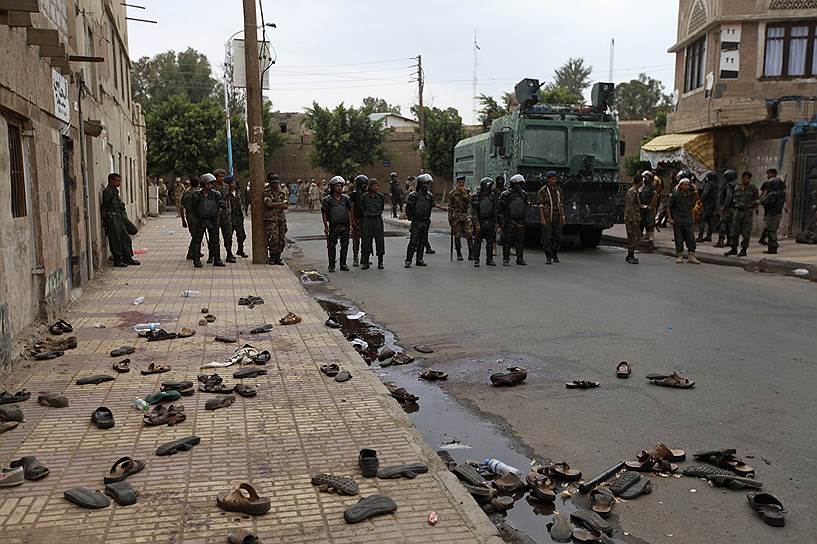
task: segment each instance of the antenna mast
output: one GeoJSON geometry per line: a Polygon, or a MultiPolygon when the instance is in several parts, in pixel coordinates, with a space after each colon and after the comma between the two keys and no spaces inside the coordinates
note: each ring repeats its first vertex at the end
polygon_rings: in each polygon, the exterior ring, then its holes
{"type": "Polygon", "coordinates": [[[612,38],[610,43],[609,66],[609,77],[608,81],[612,83],[613,81],[614,70],[615,48],[615,40],[616,39],[612,38]]]}
{"type": "Polygon", "coordinates": [[[477,29],[474,30],[473,53],[474,57],[473,70],[472,106],[473,112],[473,118],[475,125],[477,122],[477,85],[478,55],[479,47],[477,41],[477,29]]]}

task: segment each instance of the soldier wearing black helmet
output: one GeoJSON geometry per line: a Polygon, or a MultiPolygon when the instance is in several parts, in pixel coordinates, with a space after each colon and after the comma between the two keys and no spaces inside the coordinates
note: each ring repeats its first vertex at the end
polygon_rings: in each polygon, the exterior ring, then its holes
{"type": "Polygon", "coordinates": [[[717,173],[713,171],[709,171],[705,173],[699,193],[702,206],[702,214],[700,219],[698,236],[696,242],[711,241],[714,226],[716,222],[717,216],[718,186],[719,182],[717,173]]]}
{"type": "Polygon", "coordinates": [[[494,181],[489,177],[484,177],[480,183],[480,189],[471,198],[471,213],[475,233],[473,247],[473,255],[474,267],[479,267],[482,242],[484,239],[486,248],[486,265],[495,266],[493,255],[494,245],[496,241],[496,228],[498,217],[498,206],[497,197],[494,191],[494,181]]]}
{"type": "Polygon", "coordinates": [[[398,218],[398,212],[403,213],[403,192],[397,172],[391,172],[390,177],[389,187],[391,198],[391,210],[393,218],[398,218]]]}
{"type": "Polygon", "coordinates": [[[654,174],[650,171],[644,171],[642,174],[643,183],[639,195],[642,206],[642,226],[645,230],[645,240],[650,241],[654,241],[655,217],[660,196],[654,183],[654,174]]]}
{"type": "Polygon", "coordinates": [[[422,267],[427,266],[423,258],[428,242],[428,232],[430,225],[432,208],[434,208],[434,196],[430,191],[430,187],[433,180],[432,176],[428,174],[422,174],[415,179],[416,189],[408,196],[405,207],[406,216],[411,221],[410,230],[410,239],[407,249],[405,267],[410,269],[412,261],[416,253],[416,265],[422,267]]]}
{"type": "Polygon", "coordinates": [[[718,206],[720,210],[720,221],[718,227],[718,240],[714,246],[721,248],[725,246],[725,241],[730,241],[731,227],[734,215],[734,192],[736,187],[737,173],[734,169],[728,169],[723,174],[724,182],[719,191],[718,200],[718,206]]]}
{"type": "Polygon", "coordinates": [[[348,271],[347,256],[350,233],[353,219],[351,202],[348,196],[342,193],[346,181],[340,176],[334,176],[328,183],[329,193],[323,198],[321,210],[328,251],[329,272],[334,272],[336,264],[336,246],[340,241],[340,271],[348,271]]]}
{"type": "Polygon", "coordinates": [[[369,179],[366,175],[362,175],[355,176],[350,197],[352,205],[353,219],[351,234],[353,257],[353,266],[359,266],[360,245],[362,232],[363,216],[363,212],[361,199],[363,195],[367,190],[369,179]]]}
{"type": "Polygon", "coordinates": [[[510,255],[511,247],[515,247],[517,265],[526,265],[524,258],[524,242],[526,221],[529,203],[528,195],[524,189],[525,179],[521,174],[516,174],[509,179],[510,187],[501,193],[499,200],[499,217],[502,228],[503,238],[503,265],[507,267],[510,263],[510,255]]]}

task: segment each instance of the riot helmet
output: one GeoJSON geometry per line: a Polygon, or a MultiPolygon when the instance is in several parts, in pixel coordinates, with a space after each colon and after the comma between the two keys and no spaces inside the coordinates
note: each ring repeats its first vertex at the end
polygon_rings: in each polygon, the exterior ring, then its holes
{"type": "Polygon", "coordinates": [[[716,172],[709,170],[711,171],[707,171],[704,175],[704,180],[710,182],[717,182],[718,178],[718,174],[716,172]]]}
{"type": "Polygon", "coordinates": [[[494,180],[490,177],[484,177],[480,182],[480,189],[481,191],[488,190],[492,190],[494,185],[494,180]]]}
{"type": "Polygon", "coordinates": [[[329,186],[332,187],[336,185],[341,185],[342,187],[345,183],[345,181],[343,177],[338,175],[331,178],[328,183],[329,186]]]}
{"type": "Polygon", "coordinates": [[[733,169],[729,169],[725,171],[724,171],[723,175],[726,182],[732,182],[736,181],[738,177],[737,172],[733,169]]]}
{"type": "Polygon", "coordinates": [[[390,174],[390,178],[393,179],[394,179],[398,178],[398,174],[395,172],[391,172],[390,174]]]}
{"type": "Polygon", "coordinates": [[[520,174],[516,174],[510,178],[509,183],[512,189],[515,188],[520,189],[525,184],[525,180],[524,176],[520,174]]]}
{"type": "Polygon", "coordinates": [[[689,170],[685,169],[681,169],[676,175],[676,179],[682,179],[687,178],[685,179],[691,180],[695,177],[693,175],[689,170]]]}
{"type": "Polygon", "coordinates": [[[415,179],[417,189],[419,192],[424,193],[428,190],[433,180],[432,176],[429,174],[422,174],[415,179]]]}
{"type": "Polygon", "coordinates": [[[356,191],[362,192],[366,191],[368,186],[369,178],[365,175],[360,174],[354,178],[354,186],[356,191]]]}
{"type": "Polygon", "coordinates": [[[200,179],[200,183],[203,185],[209,182],[211,183],[215,181],[217,179],[214,175],[210,173],[205,173],[207,174],[202,175],[200,179]]]}
{"type": "Polygon", "coordinates": [[[641,175],[643,180],[645,183],[654,181],[654,175],[651,171],[647,170],[644,170],[641,175]]]}

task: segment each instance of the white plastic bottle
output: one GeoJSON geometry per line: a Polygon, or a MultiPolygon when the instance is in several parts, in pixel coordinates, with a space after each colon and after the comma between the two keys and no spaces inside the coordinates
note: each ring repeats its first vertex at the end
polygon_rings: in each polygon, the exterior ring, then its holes
{"type": "Polygon", "coordinates": [[[499,460],[491,458],[489,458],[484,461],[484,464],[488,466],[492,472],[500,476],[503,476],[509,473],[512,473],[518,477],[522,477],[521,471],[516,468],[506,464],[499,460]]]}
{"type": "Polygon", "coordinates": [[[136,398],[133,402],[133,406],[137,409],[143,412],[145,412],[149,410],[150,409],[150,405],[144,400],[140,398],[136,398]]]}
{"type": "Polygon", "coordinates": [[[181,296],[187,298],[191,298],[200,296],[201,292],[200,291],[190,290],[185,290],[180,293],[181,296]]]}
{"type": "Polygon", "coordinates": [[[146,323],[134,325],[131,329],[135,332],[142,332],[155,331],[161,328],[161,324],[158,322],[154,322],[150,323],[146,323]]]}

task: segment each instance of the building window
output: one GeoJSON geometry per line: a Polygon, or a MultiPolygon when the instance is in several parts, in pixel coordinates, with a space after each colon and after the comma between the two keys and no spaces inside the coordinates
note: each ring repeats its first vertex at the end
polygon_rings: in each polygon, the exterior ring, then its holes
{"type": "Polygon", "coordinates": [[[20,126],[8,122],[8,137],[10,160],[11,204],[12,214],[13,218],[25,217],[27,212],[25,182],[22,143],[22,132],[20,126]]]}
{"type": "Polygon", "coordinates": [[[280,133],[285,134],[287,133],[287,124],[285,123],[280,123],[279,126],[280,133]]]}
{"type": "Polygon", "coordinates": [[[817,76],[817,38],[815,34],[816,21],[797,22],[767,25],[766,32],[764,67],[763,76],[770,78],[793,78],[817,76]]]}
{"type": "Polygon", "coordinates": [[[685,69],[684,92],[688,92],[700,88],[704,83],[706,44],[706,35],[687,46],[685,53],[685,69]]]}
{"type": "Polygon", "coordinates": [[[113,28],[113,24],[111,24],[111,46],[112,50],[111,57],[113,65],[113,71],[114,85],[117,90],[119,89],[119,68],[117,62],[118,60],[117,55],[116,40],[116,36],[113,28]]]}

